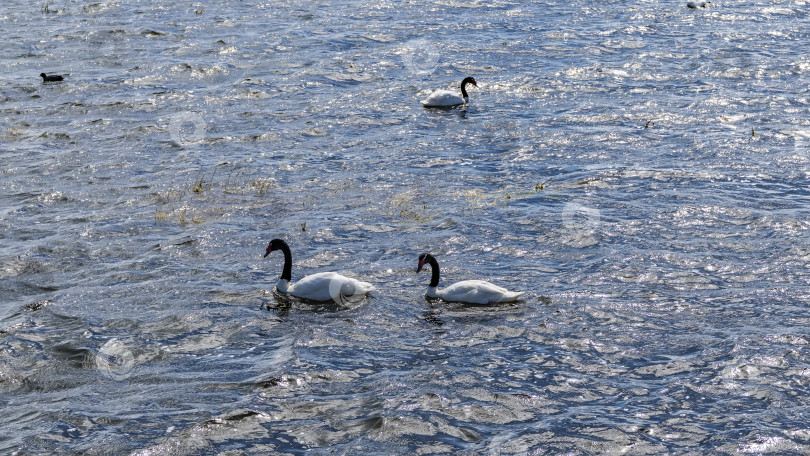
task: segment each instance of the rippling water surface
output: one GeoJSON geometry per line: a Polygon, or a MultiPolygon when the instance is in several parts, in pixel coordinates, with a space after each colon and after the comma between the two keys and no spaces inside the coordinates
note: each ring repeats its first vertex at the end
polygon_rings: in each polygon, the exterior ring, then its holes
{"type": "Polygon", "coordinates": [[[804,453],[810,451],[808,316],[810,265],[810,94],[810,5],[802,1],[718,1],[692,11],[682,1],[415,2],[38,2],[13,1],[1,7],[0,78],[0,398],[4,415],[0,440],[2,454],[661,454],[804,453]],[[373,282],[379,289],[359,304],[307,303],[272,293],[284,259],[277,252],[262,260],[269,239],[284,237],[293,248],[293,278],[331,269],[373,282]],[[527,294],[518,304],[480,307],[424,300],[429,274],[415,272],[418,253],[431,251],[442,265],[443,283],[479,277],[527,294]],[[425,110],[417,101],[436,88],[453,88],[467,74],[478,80],[467,109],[425,110]],[[67,75],[63,83],[41,83],[40,72],[67,75]]]}

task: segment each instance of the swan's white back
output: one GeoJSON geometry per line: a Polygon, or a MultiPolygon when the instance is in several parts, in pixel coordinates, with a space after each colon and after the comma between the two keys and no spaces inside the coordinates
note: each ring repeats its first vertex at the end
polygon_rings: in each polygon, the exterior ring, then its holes
{"type": "Polygon", "coordinates": [[[310,275],[303,278],[291,285],[288,284],[286,280],[280,279],[276,289],[283,293],[288,293],[296,297],[316,301],[326,301],[336,299],[341,290],[349,289],[354,291],[353,295],[361,296],[376,289],[372,284],[347,277],[335,272],[323,272],[310,275]],[[282,280],[285,284],[281,284],[282,280]]]}
{"type": "Polygon", "coordinates": [[[433,298],[440,298],[446,301],[453,302],[463,302],[475,304],[486,304],[517,301],[524,292],[511,292],[504,288],[482,280],[467,280],[455,283],[443,289],[438,289],[434,287],[428,287],[427,296],[433,298]]]}
{"type": "Polygon", "coordinates": [[[426,107],[449,107],[464,104],[465,100],[462,96],[455,92],[448,90],[436,90],[425,99],[420,102],[426,107]]]}

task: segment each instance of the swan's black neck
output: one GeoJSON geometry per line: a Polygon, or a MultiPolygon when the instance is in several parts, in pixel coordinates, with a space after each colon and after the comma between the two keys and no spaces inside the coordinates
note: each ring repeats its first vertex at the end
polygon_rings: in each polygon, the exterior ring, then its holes
{"type": "Polygon", "coordinates": [[[432,255],[426,254],[424,261],[429,264],[430,264],[431,268],[431,279],[429,287],[438,287],[440,275],[439,265],[436,259],[432,255]]]}
{"type": "Polygon", "coordinates": [[[282,273],[280,278],[291,282],[291,268],[292,264],[291,253],[290,249],[286,243],[282,243],[280,247],[284,255],[284,264],[282,273]]]}
{"type": "Polygon", "coordinates": [[[465,100],[468,99],[468,94],[466,90],[466,86],[467,84],[471,84],[476,85],[476,84],[475,80],[471,77],[467,77],[462,81],[461,86],[461,90],[462,96],[465,100]]]}
{"type": "Polygon", "coordinates": [[[281,250],[284,255],[284,264],[282,273],[280,279],[283,279],[287,281],[291,281],[291,268],[292,262],[290,249],[286,242],[280,239],[273,239],[268,246],[264,256],[267,257],[272,251],[281,250]]]}

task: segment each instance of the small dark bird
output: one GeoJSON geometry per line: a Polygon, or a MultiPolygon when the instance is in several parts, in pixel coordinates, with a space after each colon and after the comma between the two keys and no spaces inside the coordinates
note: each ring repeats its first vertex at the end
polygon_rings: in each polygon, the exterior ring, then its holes
{"type": "Polygon", "coordinates": [[[698,5],[701,8],[706,8],[712,2],[702,2],[698,4],[694,3],[696,2],[689,1],[686,5],[689,9],[697,9],[698,5]]]}
{"type": "Polygon", "coordinates": [[[39,75],[43,78],[43,82],[54,82],[61,81],[63,80],[63,76],[59,75],[51,75],[49,76],[44,73],[42,73],[39,75]]]}

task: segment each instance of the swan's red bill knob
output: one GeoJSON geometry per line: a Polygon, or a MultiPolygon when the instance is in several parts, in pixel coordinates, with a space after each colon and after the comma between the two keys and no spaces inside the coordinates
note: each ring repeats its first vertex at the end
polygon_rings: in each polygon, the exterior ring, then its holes
{"type": "Polygon", "coordinates": [[[423,267],[425,263],[426,262],[422,259],[419,259],[417,271],[417,273],[420,272],[423,267]]]}
{"type": "Polygon", "coordinates": [[[288,254],[289,248],[283,240],[279,239],[273,239],[269,244],[266,250],[264,257],[268,256],[272,252],[277,250],[281,250],[288,254]]]}

